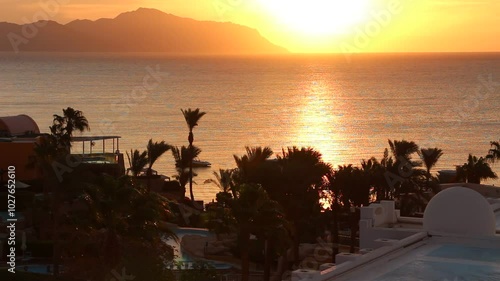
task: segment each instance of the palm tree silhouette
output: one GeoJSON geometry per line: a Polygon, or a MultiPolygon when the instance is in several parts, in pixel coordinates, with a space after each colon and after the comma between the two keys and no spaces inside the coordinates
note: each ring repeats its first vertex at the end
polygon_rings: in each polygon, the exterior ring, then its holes
{"type": "MultiPolygon", "coordinates": [[[[203,112],[200,112],[200,109],[198,108],[192,111],[190,107],[186,110],[180,109],[183,114],[187,125],[189,130],[188,140],[189,142],[189,147],[191,151],[191,155],[195,154],[193,150],[193,143],[194,139],[193,130],[198,124],[198,121],[207,113],[203,112]]],[[[191,200],[194,201],[194,197],[192,188],[193,168],[193,158],[190,159],[189,168],[189,174],[190,192],[191,200]]]]}
{"type": "MultiPolygon", "coordinates": [[[[114,268],[125,259],[129,245],[139,241],[142,249],[156,250],[160,251],[166,250],[165,243],[160,239],[177,239],[175,233],[164,227],[159,231],[158,222],[165,219],[165,214],[168,209],[168,201],[157,194],[148,192],[146,188],[136,185],[132,179],[126,176],[116,179],[110,176],[102,175],[93,182],[86,184],[84,191],[83,202],[89,208],[84,212],[77,213],[81,218],[76,226],[80,230],[75,238],[76,242],[85,244],[96,243],[100,246],[97,253],[99,257],[91,259],[95,266],[86,267],[84,274],[94,274],[99,275],[114,268]]],[[[169,256],[168,250],[159,255],[169,256]]],[[[98,279],[87,276],[88,279],[97,280],[102,280],[102,277],[98,279]]]]}
{"type": "Polygon", "coordinates": [[[219,169],[219,171],[213,171],[213,176],[214,174],[215,179],[208,179],[203,183],[211,183],[216,185],[223,192],[228,193],[232,193],[233,197],[236,197],[235,184],[235,179],[234,181],[236,169],[219,169]]]}
{"type": "Polygon", "coordinates": [[[478,158],[470,154],[469,154],[467,163],[465,163],[461,166],[457,166],[457,176],[459,180],[463,180],[472,183],[480,184],[481,180],[490,179],[495,179],[499,177],[493,171],[490,166],[486,161],[486,159],[482,157],[478,158]]]}
{"type": "Polygon", "coordinates": [[[343,172],[339,172],[349,167],[350,166],[339,166],[337,171],[332,170],[327,174],[326,179],[325,188],[329,190],[332,194],[331,201],[332,221],[332,227],[331,231],[332,235],[332,262],[335,262],[335,257],[339,250],[338,248],[339,238],[339,214],[341,210],[342,195],[343,185],[339,176],[343,172]]]}
{"type": "Polygon", "coordinates": [[[294,258],[294,262],[298,264],[299,260],[299,247],[301,234],[309,228],[307,220],[321,212],[321,207],[319,203],[319,191],[324,184],[324,178],[331,170],[331,166],[323,161],[321,153],[309,147],[290,147],[282,150],[282,155],[278,155],[278,163],[281,168],[281,183],[279,186],[279,192],[273,192],[274,199],[278,201],[283,207],[290,222],[291,234],[293,243],[292,252],[294,258]]]}
{"type": "Polygon", "coordinates": [[[126,153],[128,160],[130,168],[129,169],[132,173],[133,176],[136,177],[141,173],[144,168],[148,163],[148,157],[147,159],[148,152],[146,151],[140,152],[136,149],[135,151],[130,150],[130,155],[127,151],[126,153]]]}
{"type": "Polygon", "coordinates": [[[233,155],[235,161],[238,168],[238,172],[235,176],[237,181],[241,183],[258,183],[264,185],[264,178],[267,176],[266,165],[267,160],[273,155],[273,150],[269,147],[245,147],[246,154],[240,157],[236,155],[233,155]]]}
{"type": "MultiPolygon", "coordinates": [[[[371,187],[370,176],[365,169],[351,166],[352,164],[339,166],[337,170],[333,171],[333,175],[327,175],[328,186],[334,194],[333,206],[337,212],[341,211],[339,204],[341,203],[344,209],[355,210],[355,207],[360,207],[364,205],[368,205],[370,200],[370,191],[371,187]]],[[[356,234],[358,230],[357,219],[357,213],[350,211],[349,215],[351,223],[350,229],[351,233],[351,246],[350,250],[352,254],[355,249],[356,234]]],[[[338,229],[336,224],[337,222],[334,213],[334,224],[333,229],[334,239],[334,243],[338,243],[338,229]]]]}
{"type": "Polygon", "coordinates": [[[81,111],[69,107],[63,110],[63,116],[55,114],[53,116],[53,124],[50,128],[52,134],[57,140],[59,146],[63,146],[67,148],[71,148],[71,140],[74,131],[82,132],[86,130],[90,130],[90,127],[88,121],[81,111]]]}
{"type": "MultiPolygon", "coordinates": [[[[369,158],[371,159],[366,160],[362,160],[361,167],[368,179],[370,184],[374,188],[374,192],[377,201],[384,200],[389,196],[390,191],[385,176],[384,176],[387,170],[387,166],[385,166],[374,157],[369,158]]],[[[388,159],[381,160],[387,165],[388,159]]],[[[388,156],[388,150],[386,150],[387,154],[388,156]]]]}
{"type": "MultiPolygon", "coordinates": [[[[179,183],[182,190],[183,191],[180,198],[182,201],[185,197],[186,185],[192,177],[196,176],[196,173],[193,173],[190,169],[190,164],[194,158],[198,157],[202,150],[195,146],[192,146],[192,148],[187,148],[185,145],[180,148],[173,146],[171,148],[172,155],[174,158],[177,174],[175,177],[179,183]]],[[[194,201],[194,196],[191,188],[192,201],[194,201]]]]}
{"type": "Polygon", "coordinates": [[[148,163],[147,176],[147,181],[148,191],[152,190],[151,189],[151,182],[150,180],[152,176],[152,168],[154,164],[158,159],[160,157],[166,152],[171,149],[171,146],[165,143],[165,141],[158,142],[154,142],[150,139],[147,146],[147,159],[148,163]]]}
{"type": "Polygon", "coordinates": [[[431,177],[431,172],[430,174],[431,169],[435,166],[438,161],[443,154],[442,150],[438,148],[423,148],[418,151],[418,153],[426,169],[426,173],[427,181],[430,181],[431,177]]]}
{"type": "Polygon", "coordinates": [[[396,161],[404,159],[404,160],[409,161],[410,161],[411,155],[414,153],[418,152],[419,148],[417,144],[415,142],[411,141],[401,140],[402,141],[395,140],[393,141],[389,140],[389,145],[392,153],[396,161]]]}
{"type": "Polygon", "coordinates": [[[54,249],[53,253],[54,275],[58,277],[59,271],[61,246],[59,239],[59,216],[60,194],[59,189],[63,180],[62,175],[57,174],[54,168],[54,163],[62,163],[70,153],[72,142],[73,132],[76,131],[82,132],[90,129],[88,121],[82,111],[76,110],[68,106],[63,112],[62,116],[55,114],[53,116],[53,124],[49,127],[51,134],[41,141],[41,143],[36,145],[35,150],[36,157],[39,162],[39,166],[43,167],[44,176],[44,190],[46,194],[47,187],[46,185],[50,185],[52,190],[52,196],[53,232],[54,249]]]}
{"type": "Polygon", "coordinates": [[[494,163],[498,160],[500,160],[500,142],[498,141],[492,141],[491,143],[490,141],[491,147],[491,148],[488,152],[488,156],[487,154],[486,159],[492,163],[494,163]]]}
{"type": "MultiPolygon", "coordinates": [[[[264,188],[257,184],[243,183],[234,187],[234,196],[226,192],[220,192],[217,196],[217,202],[216,209],[211,209],[209,212],[217,211],[217,209],[224,209],[229,211],[229,217],[225,219],[235,233],[237,234],[241,260],[242,281],[249,281],[250,250],[251,244],[250,236],[253,234],[259,239],[269,240],[273,235],[286,228],[287,223],[281,210],[281,206],[275,201],[270,198],[264,188]]],[[[267,251],[265,255],[271,254],[267,251]]],[[[224,219],[219,216],[219,220],[224,219]]]]}

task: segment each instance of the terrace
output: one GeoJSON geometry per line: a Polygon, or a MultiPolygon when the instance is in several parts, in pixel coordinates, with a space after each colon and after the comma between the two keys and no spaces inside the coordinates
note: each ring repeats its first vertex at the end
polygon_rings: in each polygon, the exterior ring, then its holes
{"type": "Polygon", "coordinates": [[[125,172],[123,153],[120,152],[119,145],[120,136],[91,136],[87,137],[73,137],[73,142],[72,155],[76,156],[80,159],[82,164],[86,165],[91,168],[98,169],[109,172],[114,175],[123,175],[125,172]],[[79,149],[79,143],[81,143],[81,149],[79,149]]]}
{"type": "Polygon", "coordinates": [[[486,280],[496,280],[500,275],[500,237],[499,232],[500,200],[495,198],[486,198],[472,188],[460,186],[446,188],[431,199],[422,218],[407,218],[399,216],[399,210],[394,210],[394,202],[385,201],[362,208],[360,224],[360,252],[355,254],[341,253],[336,256],[336,264],[325,264],[320,266],[320,270],[300,269],[293,272],[291,281],[365,280],[369,281],[392,280],[486,280]]]}

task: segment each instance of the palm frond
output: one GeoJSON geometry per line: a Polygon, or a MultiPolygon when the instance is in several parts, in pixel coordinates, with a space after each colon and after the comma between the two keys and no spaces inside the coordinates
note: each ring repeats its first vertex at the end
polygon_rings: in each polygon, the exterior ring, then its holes
{"type": "Polygon", "coordinates": [[[181,113],[182,112],[185,119],[187,125],[190,131],[192,131],[192,129],[198,125],[198,121],[207,113],[205,112],[200,112],[200,110],[201,109],[197,108],[194,110],[193,110],[190,108],[186,109],[188,110],[181,109],[181,113]]]}

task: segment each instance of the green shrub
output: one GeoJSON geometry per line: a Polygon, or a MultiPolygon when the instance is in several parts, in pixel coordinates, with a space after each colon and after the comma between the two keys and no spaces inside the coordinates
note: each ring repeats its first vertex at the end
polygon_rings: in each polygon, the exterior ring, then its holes
{"type": "Polygon", "coordinates": [[[219,280],[215,267],[209,263],[205,261],[196,261],[192,263],[193,269],[185,269],[181,271],[180,281],[215,281],[219,280]]]}

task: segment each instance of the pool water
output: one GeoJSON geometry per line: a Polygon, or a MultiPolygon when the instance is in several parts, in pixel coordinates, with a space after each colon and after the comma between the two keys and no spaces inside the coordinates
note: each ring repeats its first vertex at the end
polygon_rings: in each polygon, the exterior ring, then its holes
{"type": "Polygon", "coordinates": [[[500,281],[500,267],[497,266],[500,262],[500,248],[485,248],[470,246],[446,244],[432,250],[424,256],[403,265],[375,279],[377,281],[425,281],[429,280],[442,281],[500,281]]]}
{"type": "Polygon", "coordinates": [[[52,274],[53,269],[52,267],[54,266],[47,264],[32,264],[28,265],[21,265],[16,268],[17,271],[22,271],[34,273],[43,274],[52,274]],[[50,266],[50,270],[49,272],[49,268],[50,266]]]}
{"type": "MultiPolygon", "coordinates": [[[[178,241],[171,239],[167,240],[166,243],[174,248],[174,253],[176,257],[173,262],[181,262],[187,264],[188,268],[191,268],[191,265],[196,259],[192,257],[188,254],[182,251],[180,244],[182,238],[186,235],[197,235],[205,237],[209,237],[215,235],[211,233],[206,229],[184,228],[173,228],[174,233],[178,236],[178,241]]],[[[228,269],[232,268],[232,265],[219,262],[215,261],[207,260],[209,263],[217,269],[228,269]]]]}
{"type": "Polygon", "coordinates": [[[398,268],[374,280],[377,281],[433,281],[431,280],[439,281],[500,281],[500,271],[496,268],[492,266],[486,265],[460,263],[435,261],[416,260],[398,268]]]}
{"type": "Polygon", "coordinates": [[[458,259],[489,262],[500,263],[500,249],[490,248],[483,248],[467,246],[453,245],[444,245],[429,253],[428,256],[435,257],[453,259],[458,259]]]}

